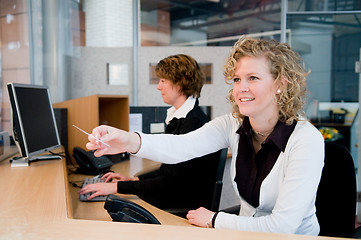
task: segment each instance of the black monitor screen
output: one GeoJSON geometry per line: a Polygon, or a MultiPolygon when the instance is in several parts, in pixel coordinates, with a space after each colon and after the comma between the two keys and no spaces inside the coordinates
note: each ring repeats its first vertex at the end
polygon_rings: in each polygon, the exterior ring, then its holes
{"type": "Polygon", "coordinates": [[[54,114],[48,89],[44,86],[20,84],[9,83],[8,86],[9,93],[12,110],[13,132],[14,138],[18,145],[20,151],[23,157],[31,157],[38,154],[49,151],[60,146],[60,142],[54,114]]]}

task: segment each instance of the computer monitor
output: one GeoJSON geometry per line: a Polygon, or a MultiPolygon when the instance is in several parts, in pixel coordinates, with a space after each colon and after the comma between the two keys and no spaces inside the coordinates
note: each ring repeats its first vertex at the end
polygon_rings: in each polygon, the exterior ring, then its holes
{"type": "Polygon", "coordinates": [[[37,160],[60,158],[58,155],[46,155],[42,154],[57,148],[61,145],[52,105],[48,88],[44,86],[25,84],[10,83],[7,85],[9,94],[12,114],[13,137],[21,155],[20,161],[27,163],[37,160]]]}

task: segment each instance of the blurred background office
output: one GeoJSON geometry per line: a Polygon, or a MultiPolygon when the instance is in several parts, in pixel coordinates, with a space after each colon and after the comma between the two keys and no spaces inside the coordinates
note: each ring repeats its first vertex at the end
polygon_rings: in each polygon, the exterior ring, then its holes
{"type": "Polygon", "coordinates": [[[230,48],[241,35],[246,34],[253,37],[271,39],[287,42],[300,53],[311,73],[308,79],[308,87],[310,91],[306,112],[308,116],[317,127],[326,128],[326,138],[339,141],[350,150],[357,167],[360,151],[361,132],[357,127],[360,121],[357,114],[359,108],[361,29],[361,0],[179,0],[175,1],[163,0],[0,0],[0,40],[1,48],[0,81],[2,85],[1,92],[1,130],[11,132],[9,97],[6,88],[8,82],[28,83],[48,86],[54,103],[95,94],[112,94],[129,95],[130,106],[165,106],[156,88],[157,79],[154,73],[154,67],[159,60],[170,55],[180,53],[189,54],[200,63],[207,77],[207,84],[203,87],[199,105],[211,106],[211,118],[230,112],[230,107],[225,98],[230,88],[223,80],[223,64],[230,48]]]}

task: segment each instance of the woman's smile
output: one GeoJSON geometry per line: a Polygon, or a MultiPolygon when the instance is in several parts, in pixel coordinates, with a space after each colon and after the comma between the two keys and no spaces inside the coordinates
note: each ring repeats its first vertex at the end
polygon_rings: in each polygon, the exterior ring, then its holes
{"type": "Polygon", "coordinates": [[[240,98],[240,102],[249,102],[255,100],[255,98],[240,98]]]}

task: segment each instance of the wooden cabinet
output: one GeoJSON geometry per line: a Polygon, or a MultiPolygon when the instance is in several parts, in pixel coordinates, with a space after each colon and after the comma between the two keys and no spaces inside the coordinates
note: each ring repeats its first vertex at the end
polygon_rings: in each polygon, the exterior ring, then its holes
{"type": "MultiPolygon", "coordinates": [[[[68,117],[67,121],[68,131],[68,153],[72,155],[73,148],[77,146],[85,149],[85,144],[88,142],[87,135],[72,126],[75,125],[87,132],[91,133],[93,128],[103,124],[108,125],[128,131],[129,129],[129,103],[128,96],[120,95],[92,95],[85,97],[79,98],[53,104],[53,108],[66,108],[68,117]]],[[[71,156],[73,162],[73,157],[71,156]]]]}

